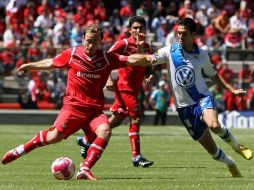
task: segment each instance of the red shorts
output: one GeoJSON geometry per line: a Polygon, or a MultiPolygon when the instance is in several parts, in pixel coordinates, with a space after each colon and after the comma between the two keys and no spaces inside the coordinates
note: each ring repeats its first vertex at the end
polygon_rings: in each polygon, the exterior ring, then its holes
{"type": "Polygon", "coordinates": [[[109,124],[107,116],[101,111],[77,110],[72,106],[63,106],[53,126],[54,127],[65,136],[63,137],[66,138],[76,132],[80,129],[84,131],[89,131],[94,132],[97,128],[99,126],[103,124],[109,124]]]}
{"type": "Polygon", "coordinates": [[[141,110],[140,110],[137,98],[138,97],[130,93],[126,92],[117,92],[119,93],[115,93],[115,100],[113,104],[110,109],[112,112],[116,112],[121,115],[121,117],[125,118],[126,117],[129,115],[134,118],[137,118],[141,116],[141,110]]]}

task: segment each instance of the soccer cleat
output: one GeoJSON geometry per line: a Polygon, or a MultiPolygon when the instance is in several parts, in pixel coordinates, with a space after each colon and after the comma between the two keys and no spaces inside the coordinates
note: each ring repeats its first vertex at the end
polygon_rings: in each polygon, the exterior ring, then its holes
{"type": "Polygon", "coordinates": [[[140,166],[143,167],[148,167],[153,165],[153,161],[150,161],[146,159],[146,158],[141,155],[140,155],[136,156],[136,157],[132,159],[133,165],[136,167],[140,166]]]}
{"type": "Polygon", "coordinates": [[[19,158],[21,155],[19,154],[18,153],[16,149],[13,149],[5,153],[3,157],[2,158],[2,164],[4,164],[4,165],[9,163],[19,158]]]}
{"type": "Polygon", "coordinates": [[[76,141],[77,143],[80,147],[80,154],[83,159],[85,159],[87,155],[87,152],[90,146],[89,146],[85,144],[84,145],[83,138],[84,137],[77,137],[76,141]]]}
{"type": "Polygon", "coordinates": [[[237,178],[243,177],[242,176],[235,163],[234,162],[232,163],[227,165],[229,171],[232,177],[237,178]]]}
{"type": "Polygon", "coordinates": [[[253,155],[252,151],[248,148],[242,145],[240,145],[239,149],[240,150],[236,152],[238,153],[244,158],[248,160],[251,160],[253,156],[253,155]]]}
{"type": "Polygon", "coordinates": [[[90,170],[80,169],[79,170],[77,173],[76,179],[79,180],[97,180],[93,175],[91,171],[90,170]]]}

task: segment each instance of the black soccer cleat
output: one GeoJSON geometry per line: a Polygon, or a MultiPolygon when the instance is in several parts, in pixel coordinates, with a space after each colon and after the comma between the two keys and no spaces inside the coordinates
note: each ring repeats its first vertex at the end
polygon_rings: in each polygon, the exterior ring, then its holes
{"type": "Polygon", "coordinates": [[[153,165],[153,161],[150,161],[146,159],[146,158],[141,155],[139,155],[134,158],[132,160],[134,166],[137,167],[141,166],[142,167],[148,167],[153,165]]]}
{"type": "Polygon", "coordinates": [[[91,145],[88,145],[84,144],[83,139],[83,137],[77,137],[76,141],[77,143],[80,147],[80,154],[83,159],[85,159],[87,155],[87,152],[90,146],[91,145]]]}

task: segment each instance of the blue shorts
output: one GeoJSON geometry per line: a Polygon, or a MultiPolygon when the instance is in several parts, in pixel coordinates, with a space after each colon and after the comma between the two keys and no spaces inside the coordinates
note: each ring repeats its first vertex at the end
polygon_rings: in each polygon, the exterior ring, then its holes
{"type": "Polygon", "coordinates": [[[206,129],[207,129],[207,125],[202,121],[202,113],[204,109],[215,109],[215,106],[213,98],[210,96],[208,96],[200,100],[200,102],[188,107],[180,108],[177,109],[179,116],[182,122],[189,133],[194,140],[198,140],[203,134],[206,129]]]}

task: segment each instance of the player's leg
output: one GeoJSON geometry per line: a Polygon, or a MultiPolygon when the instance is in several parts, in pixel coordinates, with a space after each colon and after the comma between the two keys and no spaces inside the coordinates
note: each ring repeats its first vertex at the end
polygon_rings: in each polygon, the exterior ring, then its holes
{"type": "MultiPolygon", "coordinates": [[[[84,130],[84,136],[82,137],[77,137],[76,140],[77,143],[80,147],[80,153],[81,157],[85,159],[87,155],[87,151],[89,148],[92,142],[95,140],[96,136],[95,132],[91,131],[89,128],[86,128],[85,132],[84,130]]],[[[112,115],[108,120],[109,123],[111,128],[112,129],[119,126],[126,117],[127,115],[124,113],[114,111],[112,115]]]]}
{"type": "Polygon", "coordinates": [[[138,102],[137,97],[131,94],[123,93],[122,92],[122,97],[127,108],[129,112],[130,122],[129,131],[129,135],[130,143],[132,151],[132,161],[134,166],[137,167],[139,166],[144,167],[148,167],[152,165],[153,165],[153,161],[150,161],[143,156],[142,156],[141,152],[140,137],[140,129],[141,117],[142,113],[139,106],[138,102]]]}
{"type": "Polygon", "coordinates": [[[110,118],[108,119],[111,129],[115,128],[121,125],[124,120],[125,120],[127,116],[126,112],[121,112],[122,109],[120,109],[117,111],[112,112],[112,114],[110,118]]]}
{"type": "MultiPolygon", "coordinates": [[[[89,149],[90,145],[94,140],[96,137],[95,133],[91,131],[85,131],[83,137],[77,137],[76,140],[77,143],[80,147],[80,154],[82,158],[85,158],[87,155],[87,150],[89,149]]],[[[127,117],[127,113],[129,113],[125,111],[116,104],[115,107],[113,104],[114,109],[112,110],[112,114],[110,118],[108,118],[108,121],[110,125],[111,129],[112,129],[121,125],[122,121],[127,117]]],[[[85,129],[88,130],[90,129],[85,129]]]]}
{"type": "Polygon", "coordinates": [[[21,156],[37,148],[50,144],[58,143],[59,142],[63,139],[74,133],[80,129],[79,127],[81,123],[82,123],[85,116],[80,117],[80,114],[76,114],[76,112],[75,111],[71,111],[65,107],[63,107],[60,112],[54,124],[50,129],[44,130],[41,131],[37,134],[33,138],[23,145],[21,145],[11,150],[4,155],[2,159],[2,163],[5,164],[9,163],[14,160],[15,160],[21,156]]]}
{"type": "MultiPolygon", "coordinates": [[[[96,136],[95,132],[93,131],[88,127],[87,126],[85,131],[84,129],[84,136],[80,136],[76,138],[76,141],[77,143],[80,147],[80,154],[83,159],[85,159],[87,155],[87,152],[92,142],[95,140],[96,136]]],[[[90,125],[88,124],[84,124],[88,126],[90,125]]]]}
{"type": "Polygon", "coordinates": [[[226,128],[222,128],[218,120],[218,118],[217,111],[213,109],[205,109],[203,112],[203,120],[207,125],[211,131],[218,135],[227,143],[238,153],[244,158],[248,160],[252,159],[253,155],[252,151],[248,148],[243,145],[241,145],[231,132],[226,128]]]}
{"type": "Polygon", "coordinates": [[[91,171],[91,169],[95,164],[101,156],[106,147],[111,136],[111,129],[108,122],[106,115],[102,114],[96,116],[91,120],[90,125],[91,129],[96,132],[96,136],[97,136],[93,142],[90,146],[87,152],[87,156],[84,160],[82,164],[81,163],[80,168],[77,174],[77,179],[96,180],[91,171]]]}
{"type": "MultiPolygon", "coordinates": [[[[115,95],[115,100],[113,104],[110,109],[110,110],[113,114],[112,115],[108,120],[109,120],[110,126],[112,128],[114,128],[120,125],[122,121],[123,120],[125,119],[128,113],[128,112],[121,107],[121,100],[119,100],[119,93],[118,93],[116,94],[115,95]],[[121,116],[125,117],[122,120],[121,116]]],[[[80,154],[82,158],[85,158],[87,154],[87,150],[89,149],[91,143],[95,140],[96,136],[94,132],[88,131],[84,132],[84,137],[77,137],[76,140],[77,143],[80,147],[80,154]]],[[[86,130],[89,130],[87,127],[86,130]]]]}
{"type": "Polygon", "coordinates": [[[240,177],[240,173],[233,161],[232,159],[231,159],[227,156],[225,154],[221,149],[217,147],[214,141],[211,136],[206,124],[201,120],[202,112],[202,108],[203,107],[198,104],[195,105],[183,108],[178,108],[177,110],[180,118],[182,122],[192,138],[200,143],[215,160],[225,163],[228,167],[232,176],[236,177],[240,177]]]}
{"type": "Polygon", "coordinates": [[[206,129],[203,134],[201,138],[198,139],[198,141],[207,151],[212,157],[214,159],[227,165],[229,171],[232,177],[241,177],[241,174],[233,160],[225,154],[223,150],[221,148],[217,147],[208,129],[206,129]]]}
{"type": "Polygon", "coordinates": [[[43,130],[41,131],[37,134],[30,140],[27,143],[19,145],[19,146],[5,153],[5,154],[2,159],[2,164],[7,164],[17,159],[23,155],[24,155],[37,148],[48,145],[49,144],[53,144],[59,142],[63,139],[63,135],[55,128],[49,128],[51,129],[43,130]]]}
{"type": "Polygon", "coordinates": [[[137,167],[141,166],[142,167],[148,167],[153,165],[153,161],[151,161],[147,159],[141,154],[140,141],[140,137],[139,133],[140,129],[140,118],[131,118],[131,122],[129,130],[130,146],[131,144],[132,154],[132,161],[134,166],[137,167]]]}

